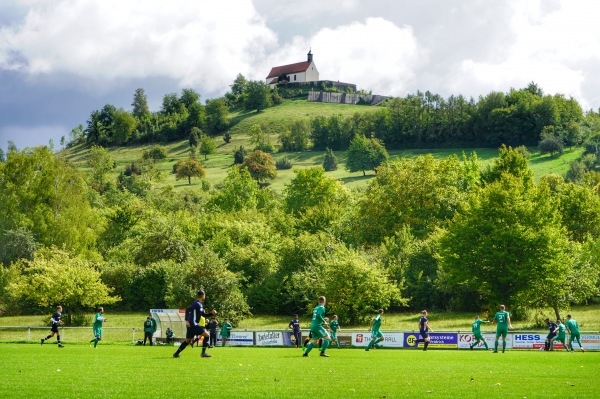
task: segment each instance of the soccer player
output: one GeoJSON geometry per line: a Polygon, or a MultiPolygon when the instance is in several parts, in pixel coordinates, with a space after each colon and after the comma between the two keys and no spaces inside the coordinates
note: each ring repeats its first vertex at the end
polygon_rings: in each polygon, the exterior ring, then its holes
{"type": "Polygon", "coordinates": [[[94,348],[98,347],[97,346],[97,344],[102,338],[102,330],[103,322],[107,321],[107,319],[103,317],[104,312],[104,308],[99,306],[98,311],[98,312],[95,316],[93,326],[93,333],[95,337],[95,338],[90,341],[90,343],[94,342],[94,348]]]}
{"type": "Polygon", "coordinates": [[[311,339],[306,348],[303,354],[304,357],[308,357],[309,352],[318,344],[319,339],[323,338],[323,343],[320,352],[320,356],[325,357],[330,357],[325,352],[331,343],[331,339],[324,326],[326,325],[324,317],[326,311],[325,309],[326,299],[323,295],[318,298],[318,304],[314,309],[310,327],[311,339]]]}
{"type": "Polygon", "coordinates": [[[572,353],[574,351],[573,346],[573,341],[576,340],[579,345],[582,352],[585,352],[580,340],[580,332],[577,321],[572,318],[571,314],[568,314],[567,317],[566,328],[570,335],[569,342],[569,346],[572,353]]]}
{"type": "Polygon", "coordinates": [[[549,329],[549,333],[545,341],[545,346],[544,350],[546,351],[553,350],[553,340],[556,335],[558,330],[558,326],[555,322],[551,322],[549,318],[546,318],[545,321],[547,324],[549,329]]]}
{"type": "Polygon", "coordinates": [[[292,319],[288,325],[288,328],[291,328],[292,330],[293,335],[295,339],[295,346],[296,348],[300,347],[301,341],[301,329],[300,322],[298,316],[298,314],[294,314],[292,319]]]}
{"type": "Polygon", "coordinates": [[[371,322],[369,329],[371,333],[371,340],[365,350],[367,351],[371,348],[375,348],[375,344],[376,345],[384,340],[384,336],[381,332],[380,329],[382,322],[382,315],[384,314],[384,310],[380,309],[375,317],[371,322]]]}
{"type": "Polygon", "coordinates": [[[424,351],[426,351],[430,341],[429,332],[433,332],[428,323],[427,314],[429,313],[425,310],[423,310],[419,322],[419,328],[420,334],[422,338],[416,340],[416,348],[418,348],[419,341],[424,343],[424,351]]]}
{"type": "Polygon", "coordinates": [[[207,313],[204,311],[203,302],[207,296],[203,290],[199,290],[196,295],[197,299],[186,309],[186,340],[182,343],[178,349],[172,356],[179,359],[180,353],[187,347],[196,335],[201,335],[205,338],[203,342],[201,357],[211,357],[211,354],[206,353],[206,349],[209,345],[209,333],[199,324],[200,320],[200,317],[208,317],[217,313],[214,308],[211,313],[207,313]]]}
{"type": "Polygon", "coordinates": [[[557,327],[554,332],[558,331],[558,335],[556,335],[552,338],[550,346],[553,348],[554,344],[554,340],[555,341],[561,342],[564,346],[566,351],[569,352],[569,349],[566,340],[566,327],[562,322],[561,320],[557,320],[557,327]]]}
{"type": "Polygon", "coordinates": [[[340,348],[339,341],[337,337],[337,332],[342,330],[339,326],[338,316],[334,315],[332,320],[329,324],[329,326],[331,330],[331,339],[336,343],[336,347],[339,349],[340,348]]]}
{"type": "Polygon", "coordinates": [[[51,320],[51,333],[46,337],[41,339],[41,344],[43,345],[45,341],[52,337],[56,334],[57,338],[57,342],[59,349],[64,347],[61,342],[60,333],[58,327],[62,323],[61,319],[62,315],[62,307],[57,305],[56,312],[55,311],[50,320],[51,320]]]}
{"type": "Polygon", "coordinates": [[[225,318],[223,324],[222,322],[221,328],[222,346],[225,346],[228,339],[230,335],[230,332],[233,327],[231,323],[229,323],[227,318],[225,318]]]}
{"type": "Polygon", "coordinates": [[[150,340],[150,346],[152,346],[153,332],[153,325],[151,316],[148,316],[143,326],[144,330],[144,340],[143,345],[145,346],[148,339],[150,340]]]}
{"type": "Polygon", "coordinates": [[[480,320],[480,316],[475,316],[475,320],[472,325],[472,330],[474,337],[475,341],[470,347],[471,351],[479,342],[483,342],[487,351],[489,348],[485,339],[485,338],[481,332],[480,327],[482,323],[489,323],[489,321],[485,320],[480,320]]]}
{"type": "Polygon", "coordinates": [[[508,330],[512,328],[509,312],[506,311],[505,305],[500,305],[500,309],[495,315],[492,323],[497,322],[497,328],[495,342],[494,353],[498,353],[498,341],[500,336],[502,336],[503,343],[502,353],[505,353],[506,345],[506,337],[508,333],[508,330]]]}

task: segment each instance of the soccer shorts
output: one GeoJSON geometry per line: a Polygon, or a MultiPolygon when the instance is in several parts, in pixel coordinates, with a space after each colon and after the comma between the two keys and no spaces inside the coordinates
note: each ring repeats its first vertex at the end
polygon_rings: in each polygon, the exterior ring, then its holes
{"type": "Polygon", "coordinates": [[[51,332],[58,333],[59,333],[59,330],[58,325],[54,325],[54,323],[51,327],[51,332]]]}
{"type": "Polygon", "coordinates": [[[320,327],[313,329],[310,330],[311,334],[313,340],[315,340],[328,337],[329,335],[325,329],[326,328],[320,327]]]}
{"type": "Polygon", "coordinates": [[[202,335],[205,331],[205,329],[199,325],[195,325],[197,326],[192,326],[186,329],[186,339],[192,339],[196,336],[202,335]]]}
{"type": "Polygon", "coordinates": [[[221,338],[228,339],[230,335],[230,332],[228,331],[221,331],[221,338]]]}
{"type": "Polygon", "coordinates": [[[98,328],[94,327],[93,329],[93,333],[95,337],[100,338],[102,338],[102,328],[98,328]]]}
{"type": "Polygon", "coordinates": [[[553,339],[556,335],[557,334],[551,333],[548,334],[546,339],[549,341],[553,339]]]}
{"type": "Polygon", "coordinates": [[[371,338],[373,339],[377,339],[382,337],[383,335],[381,331],[379,330],[372,330],[371,334],[371,338]]]}
{"type": "Polygon", "coordinates": [[[554,338],[554,342],[560,342],[564,345],[566,345],[566,336],[564,335],[559,335],[554,338]]]}
{"type": "Polygon", "coordinates": [[[429,337],[429,335],[428,331],[420,331],[420,336],[421,334],[422,339],[425,339],[429,337]]]}
{"type": "Polygon", "coordinates": [[[501,336],[504,338],[506,338],[508,334],[508,328],[497,328],[496,334],[496,338],[498,338],[501,336]]]}
{"type": "Polygon", "coordinates": [[[570,340],[571,342],[576,340],[580,342],[580,333],[571,333],[570,336],[570,340]]]}
{"type": "Polygon", "coordinates": [[[330,336],[332,340],[337,340],[337,332],[331,332],[330,336]]]}
{"type": "Polygon", "coordinates": [[[474,338],[476,341],[479,340],[484,340],[483,334],[479,333],[478,334],[474,334],[474,338]]]}

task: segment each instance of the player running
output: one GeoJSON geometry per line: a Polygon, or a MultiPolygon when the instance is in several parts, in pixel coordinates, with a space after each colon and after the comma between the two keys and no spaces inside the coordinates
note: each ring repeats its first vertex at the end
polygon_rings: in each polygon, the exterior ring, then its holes
{"type": "Polygon", "coordinates": [[[339,326],[338,316],[334,315],[332,320],[329,324],[329,326],[331,330],[331,339],[336,343],[336,347],[339,349],[340,347],[339,342],[337,336],[337,332],[342,330],[339,326]]]}
{"type": "Polygon", "coordinates": [[[496,333],[495,344],[493,353],[498,353],[498,341],[500,336],[502,336],[502,353],[505,353],[506,345],[506,337],[508,333],[508,330],[512,328],[509,312],[506,311],[505,305],[500,305],[500,309],[495,315],[492,323],[497,322],[497,329],[496,333]]]}
{"type": "Polygon", "coordinates": [[[93,333],[95,337],[95,338],[89,341],[90,343],[94,342],[94,348],[96,348],[98,343],[102,338],[102,330],[103,322],[107,321],[107,319],[103,317],[104,312],[104,308],[99,306],[98,311],[98,312],[95,316],[93,326],[93,333]]]}
{"type": "Polygon", "coordinates": [[[483,335],[480,328],[482,323],[489,323],[489,321],[485,320],[480,320],[480,316],[475,316],[475,320],[472,325],[472,332],[474,336],[475,341],[474,342],[470,347],[471,350],[481,342],[485,345],[486,350],[490,350],[484,336],[483,335]]]}
{"type": "Polygon", "coordinates": [[[573,346],[573,341],[576,340],[580,347],[581,352],[585,352],[580,340],[580,332],[577,321],[569,314],[567,316],[566,328],[570,335],[569,342],[569,346],[572,353],[574,351],[573,346]]]}
{"type": "Polygon", "coordinates": [[[545,321],[547,324],[549,329],[549,333],[545,341],[545,346],[544,350],[546,351],[553,350],[553,342],[554,338],[556,335],[558,330],[558,326],[555,322],[551,322],[549,318],[546,318],[545,321]]]}
{"type": "Polygon", "coordinates": [[[384,314],[384,310],[380,309],[377,316],[372,320],[369,329],[371,333],[371,340],[365,350],[367,351],[371,348],[375,348],[375,345],[385,340],[385,338],[380,329],[382,322],[382,315],[384,314]]]}
{"type": "Polygon", "coordinates": [[[294,314],[292,319],[288,325],[288,328],[291,328],[295,341],[295,348],[299,348],[301,344],[301,329],[300,322],[298,316],[298,314],[294,314]]]}
{"type": "Polygon", "coordinates": [[[326,299],[324,296],[320,296],[318,300],[318,305],[314,309],[310,328],[311,340],[308,344],[306,349],[303,354],[303,357],[308,357],[309,352],[318,344],[319,339],[323,339],[320,356],[325,357],[330,357],[325,352],[331,343],[331,339],[324,326],[326,324],[324,316],[326,311],[325,310],[326,299]]]}
{"type": "Polygon", "coordinates": [[[206,353],[206,349],[209,345],[209,335],[205,328],[200,325],[200,317],[207,317],[218,314],[214,308],[211,313],[207,313],[204,311],[203,302],[206,297],[204,290],[199,290],[196,295],[197,299],[187,308],[185,313],[186,319],[186,340],[182,343],[178,349],[172,356],[179,359],[180,353],[187,347],[196,335],[200,335],[204,337],[201,357],[211,357],[211,354],[206,353]]]}
{"type": "Polygon", "coordinates": [[[561,320],[557,320],[557,328],[555,329],[555,333],[558,332],[556,336],[552,338],[550,345],[553,350],[554,345],[554,341],[556,341],[561,342],[564,346],[566,351],[569,352],[569,349],[566,340],[566,327],[562,322],[561,320]]]}
{"type": "Polygon", "coordinates": [[[427,351],[428,346],[430,342],[429,332],[433,332],[428,323],[427,314],[429,313],[425,310],[423,310],[419,322],[419,328],[420,334],[422,338],[415,340],[416,348],[418,348],[419,341],[424,343],[424,347],[423,351],[427,351]]]}
{"type": "Polygon", "coordinates": [[[55,311],[50,320],[51,320],[51,333],[46,337],[41,339],[41,344],[43,345],[45,341],[53,337],[56,333],[57,339],[57,343],[59,348],[63,348],[61,341],[60,333],[58,327],[62,323],[61,319],[62,315],[62,307],[57,305],[56,312],[55,311]]]}

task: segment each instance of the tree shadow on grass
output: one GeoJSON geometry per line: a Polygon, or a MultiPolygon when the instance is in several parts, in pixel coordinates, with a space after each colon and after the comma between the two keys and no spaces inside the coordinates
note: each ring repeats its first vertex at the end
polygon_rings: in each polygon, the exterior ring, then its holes
{"type": "Polygon", "coordinates": [[[350,176],[339,178],[338,180],[345,184],[352,183],[350,182],[355,182],[365,180],[369,180],[375,177],[377,175],[373,174],[368,174],[365,176],[362,175],[358,176],[350,176]]]}

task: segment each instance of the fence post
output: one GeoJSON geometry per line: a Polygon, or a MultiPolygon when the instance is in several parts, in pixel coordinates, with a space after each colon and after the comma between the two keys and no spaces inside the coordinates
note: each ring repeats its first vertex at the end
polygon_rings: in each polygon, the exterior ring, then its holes
{"type": "Polygon", "coordinates": [[[135,328],[132,328],[132,344],[135,344],[135,328]]]}
{"type": "Polygon", "coordinates": [[[28,336],[27,340],[30,341],[31,339],[31,327],[28,327],[28,336]]]}

